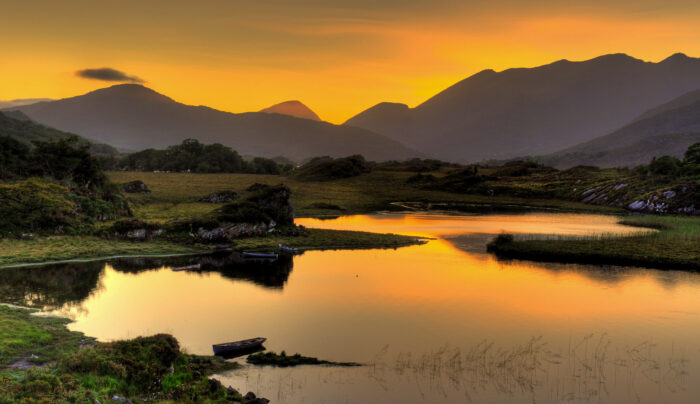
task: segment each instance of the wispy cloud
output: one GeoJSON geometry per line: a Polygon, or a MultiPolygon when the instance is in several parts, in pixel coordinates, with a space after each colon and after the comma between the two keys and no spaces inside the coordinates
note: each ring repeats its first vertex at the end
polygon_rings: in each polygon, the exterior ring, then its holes
{"type": "Polygon", "coordinates": [[[106,67],[101,68],[90,68],[76,71],[76,75],[83,78],[90,79],[114,82],[144,83],[145,81],[137,76],[129,75],[127,73],[114,69],[106,67]]]}

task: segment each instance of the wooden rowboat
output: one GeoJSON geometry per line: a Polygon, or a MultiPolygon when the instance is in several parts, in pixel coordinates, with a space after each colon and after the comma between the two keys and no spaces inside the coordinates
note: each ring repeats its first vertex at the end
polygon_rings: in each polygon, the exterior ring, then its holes
{"type": "Polygon", "coordinates": [[[259,337],[240,341],[217,344],[212,345],[215,356],[216,355],[225,356],[234,356],[237,354],[243,354],[260,349],[262,345],[266,340],[266,338],[259,337]]]}
{"type": "Polygon", "coordinates": [[[281,254],[291,255],[295,255],[298,254],[298,250],[294,248],[288,246],[282,245],[284,244],[279,244],[279,250],[281,254]]]}
{"type": "Polygon", "coordinates": [[[242,255],[244,259],[271,259],[273,260],[277,258],[277,254],[275,253],[263,253],[247,252],[243,252],[242,255]]]}
{"type": "Polygon", "coordinates": [[[196,264],[192,265],[185,266],[179,267],[173,267],[172,270],[173,271],[177,272],[180,271],[195,270],[199,270],[201,268],[200,264],[196,264]]]}

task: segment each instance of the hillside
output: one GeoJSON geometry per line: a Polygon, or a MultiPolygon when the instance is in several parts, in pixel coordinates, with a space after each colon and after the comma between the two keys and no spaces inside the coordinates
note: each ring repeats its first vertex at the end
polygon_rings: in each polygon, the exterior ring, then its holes
{"type": "MultiPolygon", "coordinates": [[[[0,136],[8,136],[18,141],[27,145],[31,145],[33,141],[46,141],[69,137],[71,134],[38,124],[27,119],[16,119],[27,116],[19,111],[0,112],[0,136]]],[[[99,144],[83,138],[84,141],[91,143],[91,152],[102,154],[118,154],[117,150],[110,146],[105,144],[99,144]]]]}
{"type": "Polygon", "coordinates": [[[645,113],[627,125],[608,134],[548,156],[537,159],[544,163],[558,167],[569,167],[577,165],[593,165],[602,167],[633,166],[645,163],[655,156],[669,155],[681,158],[686,147],[700,140],[700,90],[682,96],[645,113]]]}
{"type": "Polygon", "coordinates": [[[321,122],[321,119],[315,112],[299,101],[294,100],[292,101],[288,101],[277,104],[262,110],[259,112],[282,114],[304,119],[308,119],[321,122]]]}
{"type": "Polygon", "coordinates": [[[486,70],[472,76],[446,89],[420,105],[410,109],[402,105],[382,103],[348,120],[345,125],[361,127],[383,134],[434,157],[464,162],[488,159],[552,153],[592,139],[602,133],[608,133],[628,123],[646,111],[692,90],[700,89],[700,59],[677,54],[657,63],[646,62],[623,54],[612,54],[580,62],[563,60],[535,68],[516,68],[498,72],[486,70]]]}
{"type": "Polygon", "coordinates": [[[193,138],[205,143],[220,143],[233,148],[242,154],[268,157],[283,156],[297,160],[319,155],[342,156],[361,154],[372,160],[404,159],[419,154],[384,136],[362,129],[276,114],[257,112],[234,114],[202,106],[191,106],[179,103],[142,85],[124,84],[94,91],[84,95],[51,102],[45,102],[17,108],[33,119],[44,124],[105,142],[120,148],[135,150],[150,148],[162,148],[179,143],[188,138],[193,138]]]}

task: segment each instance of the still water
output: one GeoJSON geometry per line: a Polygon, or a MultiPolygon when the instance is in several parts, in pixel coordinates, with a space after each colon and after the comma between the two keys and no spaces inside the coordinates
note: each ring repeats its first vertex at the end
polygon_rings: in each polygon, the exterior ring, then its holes
{"type": "Polygon", "coordinates": [[[500,232],[577,235],[636,232],[640,230],[619,225],[613,216],[546,214],[461,216],[434,214],[377,214],[325,220],[299,219],[297,223],[312,227],[400,233],[433,238],[426,244],[392,250],[314,251],[262,267],[248,265],[225,256],[194,259],[202,264],[202,272],[172,272],[169,267],[175,264],[156,260],[114,261],[107,264],[69,265],[25,271],[0,272],[4,298],[40,306],[46,310],[75,319],[70,327],[105,341],[163,332],[174,334],[189,353],[210,354],[212,343],[262,336],[268,338],[267,349],[337,361],[356,361],[367,365],[354,368],[304,366],[284,369],[249,366],[216,377],[243,392],[252,391],[277,403],[436,403],[561,403],[692,403],[700,400],[700,275],[690,272],[500,261],[485,252],[486,241],[500,232]],[[50,284],[40,281],[48,274],[55,280],[50,284]]]}

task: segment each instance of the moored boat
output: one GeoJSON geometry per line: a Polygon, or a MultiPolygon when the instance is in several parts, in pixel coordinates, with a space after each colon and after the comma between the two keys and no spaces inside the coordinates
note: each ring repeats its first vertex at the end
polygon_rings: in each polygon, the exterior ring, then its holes
{"type": "Polygon", "coordinates": [[[294,255],[298,254],[298,250],[295,248],[283,245],[284,244],[279,244],[279,250],[281,254],[294,255]]]}
{"type": "Polygon", "coordinates": [[[258,337],[250,339],[227,343],[215,344],[212,346],[215,355],[228,356],[234,356],[238,354],[243,354],[260,349],[262,345],[266,340],[266,338],[258,337]]]}
{"type": "Polygon", "coordinates": [[[263,253],[247,252],[243,252],[242,254],[243,258],[250,259],[276,259],[278,254],[274,253],[263,253]]]}
{"type": "Polygon", "coordinates": [[[195,264],[186,266],[178,267],[172,267],[171,269],[176,272],[183,271],[189,271],[198,270],[202,267],[201,266],[200,264],[195,264]]]}

